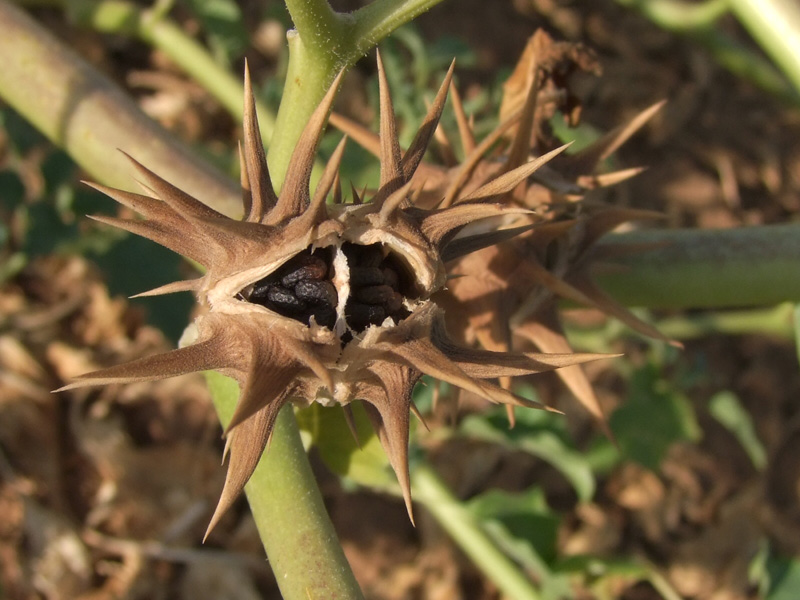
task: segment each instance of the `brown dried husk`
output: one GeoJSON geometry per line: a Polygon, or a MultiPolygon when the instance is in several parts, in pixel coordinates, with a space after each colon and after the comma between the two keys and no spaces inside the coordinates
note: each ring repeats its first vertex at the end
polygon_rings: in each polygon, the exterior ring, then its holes
{"type": "Polygon", "coordinates": [[[307,124],[296,147],[280,193],[275,195],[261,142],[249,75],[245,73],[244,139],[241,162],[244,218],[238,221],[220,214],[131,159],[146,195],[93,186],[142,215],[145,220],[93,217],[99,221],[141,235],[199,263],[206,271],[199,278],[164,285],[143,295],[193,291],[205,312],[194,322],[194,341],[186,347],[83,375],[61,390],[85,386],[153,380],[211,368],[237,380],[241,393],[225,435],[230,462],[224,490],[209,527],[209,532],[241,492],[266,447],[278,412],[287,402],[347,405],[354,400],[363,401],[400,482],[410,518],[412,513],[407,454],[412,389],[423,373],[497,403],[534,408],[546,408],[516,395],[491,380],[552,370],[599,358],[596,354],[503,352],[459,346],[448,336],[443,311],[430,297],[444,288],[446,277],[443,255],[452,261],[498,241],[493,225],[469,236],[469,244],[455,235],[476,223],[513,218],[531,211],[500,200],[564,148],[516,166],[474,187],[470,196],[447,208],[424,208],[414,204],[413,178],[437,126],[452,78],[452,66],[410,148],[401,152],[385,73],[379,56],[381,121],[378,150],[381,168],[380,186],[368,202],[354,194],[354,204],[327,203],[329,195],[341,200],[337,174],[345,143],[338,145],[312,197],[309,182],[315,152],[342,76],[338,76],[307,124]],[[311,321],[306,324],[245,300],[241,292],[271,274],[306,249],[329,248],[335,265],[345,263],[342,245],[381,245],[414,275],[413,294],[403,300],[409,316],[397,322],[389,318],[360,332],[350,331],[343,311],[349,291],[348,269],[337,270],[333,280],[338,292],[337,319],[332,329],[311,321]]]}

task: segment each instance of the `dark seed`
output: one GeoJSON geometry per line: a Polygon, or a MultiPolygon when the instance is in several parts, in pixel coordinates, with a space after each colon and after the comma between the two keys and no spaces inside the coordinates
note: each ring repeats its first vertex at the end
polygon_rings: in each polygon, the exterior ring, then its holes
{"type": "MultiPolygon", "coordinates": [[[[328,328],[332,329],[336,320],[336,313],[334,307],[324,305],[314,307],[311,314],[314,318],[317,324],[328,328]]],[[[310,316],[309,318],[309,325],[310,323],[310,316]]]]}
{"type": "Polygon", "coordinates": [[[349,302],[346,308],[346,318],[350,326],[357,331],[361,331],[371,324],[380,325],[386,317],[386,313],[383,307],[355,302],[349,302]]]}
{"type": "Polygon", "coordinates": [[[377,286],[372,286],[357,288],[353,290],[353,297],[359,302],[376,305],[381,305],[392,299],[395,293],[392,288],[386,285],[375,285],[377,286]]]}
{"type": "Polygon", "coordinates": [[[338,297],[336,290],[332,283],[327,281],[301,281],[296,284],[294,291],[297,298],[312,303],[325,305],[331,307],[335,307],[337,303],[338,297]]]}
{"type": "Polygon", "coordinates": [[[274,284],[268,283],[259,283],[261,282],[255,284],[252,290],[247,299],[251,302],[255,303],[262,304],[267,301],[268,292],[272,288],[274,284]]]}
{"type": "Polygon", "coordinates": [[[368,246],[361,246],[362,250],[356,254],[356,265],[364,267],[378,267],[383,259],[383,253],[380,245],[376,244],[368,246]]]}
{"type": "Polygon", "coordinates": [[[394,291],[399,291],[399,278],[395,270],[388,267],[383,267],[381,270],[383,278],[385,284],[390,286],[394,291]]]}
{"type": "Polygon", "coordinates": [[[393,315],[397,313],[403,309],[403,297],[399,294],[395,292],[391,298],[384,303],[384,307],[388,314],[393,315]]]}
{"type": "Polygon", "coordinates": [[[307,304],[295,296],[291,291],[274,284],[267,292],[267,300],[274,305],[278,309],[284,310],[288,312],[299,312],[303,311],[307,308],[307,304]]]}
{"type": "Polygon", "coordinates": [[[353,267],[350,271],[350,282],[351,286],[356,287],[379,285],[384,283],[384,276],[380,268],[374,267],[353,267]]]}
{"type": "Polygon", "coordinates": [[[328,272],[328,267],[326,263],[322,258],[312,255],[301,255],[291,260],[286,266],[290,270],[281,279],[281,283],[288,288],[292,288],[297,282],[302,281],[314,280],[318,281],[324,279],[328,272]]]}

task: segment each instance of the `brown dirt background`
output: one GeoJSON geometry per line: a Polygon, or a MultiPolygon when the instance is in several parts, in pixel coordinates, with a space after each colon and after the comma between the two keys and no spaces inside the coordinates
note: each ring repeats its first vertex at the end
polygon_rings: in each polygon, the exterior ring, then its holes
{"type": "MultiPolygon", "coordinates": [[[[48,256],[38,259],[0,290],[0,597],[9,599],[214,598],[279,598],[247,507],[242,501],[202,547],[199,542],[224,480],[218,426],[201,377],[50,395],[72,375],[165,349],[169,342],[121,297],[111,297],[96,268],[79,257],[48,256]]],[[[701,442],[675,445],[657,474],[628,462],[599,481],[595,501],[581,506],[563,494],[564,483],[537,460],[483,448],[442,447],[437,450],[437,466],[464,496],[491,485],[514,490],[533,480],[548,489],[566,516],[559,539],[561,552],[640,557],[656,566],[683,598],[735,600],[759,597],[747,576],[747,565],[765,539],[787,557],[800,551],[800,432],[798,363],[792,342],[755,335],[734,337],[713,336],[687,343],[684,361],[706,363],[706,378],[689,392],[705,434],[701,442]],[[731,435],[708,416],[704,405],[715,390],[734,390],[748,410],[769,456],[769,468],[758,473],[731,435]]],[[[585,120],[605,132],[661,98],[670,100],[656,120],[617,153],[621,166],[648,165],[650,170],[615,190],[619,203],[664,211],[671,226],[721,227],[791,221],[800,206],[800,114],[721,69],[700,46],[662,31],[610,0],[447,1],[416,21],[425,38],[450,35],[465,40],[477,53],[477,65],[459,72],[463,95],[493,79],[497,69],[512,67],[532,31],[543,26],[557,38],[585,41],[597,51],[605,74],[581,87],[585,120]]],[[[412,529],[400,501],[371,493],[343,491],[337,479],[317,465],[325,499],[357,576],[369,599],[495,599],[501,597],[424,512],[412,529]]],[[[53,12],[36,13],[66,41],[135,92],[145,108],[188,139],[231,145],[240,133],[213,100],[177,72],[164,57],[137,43],[73,30],[53,12]]],[[[275,24],[259,27],[259,47],[248,52],[262,79],[275,67],[275,24]]],[[[601,367],[594,373],[599,395],[612,404],[625,394],[620,377],[601,367]]],[[[660,597],[649,584],[621,579],[610,597],[637,600],[660,597]]],[[[641,343],[625,342],[629,361],[643,361],[641,343]]],[[[543,379],[544,395],[563,396],[552,379],[543,379]]],[[[726,30],[747,44],[747,35],[726,19],[726,30]]],[[[258,14],[258,2],[244,2],[245,14],[258,14]]],[[[357,78],[351,78],[351,96],[362,95],[357,78]]],[[[595,598],[588,589],[576,589],[576,598],[595,598]]],[[[580,434],[586,424],[577,417],[571,428],[580,434]]]]}

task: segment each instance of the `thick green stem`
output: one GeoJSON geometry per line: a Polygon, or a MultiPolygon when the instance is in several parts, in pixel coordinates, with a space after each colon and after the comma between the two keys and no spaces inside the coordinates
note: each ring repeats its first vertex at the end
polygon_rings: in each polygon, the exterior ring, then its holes
{"type": "MultiPolygon", "coordinates": [[[[737,76],[752,83],[785,102],[795,104],[800,103],[800,96],[770,63],[741,45],[715,26],[715,21],[729,10],[737,0],[710,0],[699,4],[693,4],[678,0],[616,0],[619,4],[636,10],[661,28],[688,37],[708,50],[719,64],[737,76]]],[[[764,0],[773,3],[781,4],[785,0],[764,0]]],[[[762,0],[752,0],[751,4],[760,5],[762,0]]],[[[784,49],[787,43],[779,42],[773,45],[781,45],[784,49]]],[[[782,67],[786,62],[782,63],[775,60],[782,67]]]]}
{"type": "MultiPolygon", "coordinates": [[[[160,50],[188,75],[200,84],[231,114],[241,123],[243,112],[243,86],[241,77],[232,74],[215,60],[204,46],[188,35],[177,25],[163,14],[155,10],[146,10],[125,0],[17,0],[16,4],[56,6],[65,10],[73,22],[80,26],[94,29],[100,32],[135,37],[160,50]]],[[[274,125],[274,117],[265,105],[256,99],[262,138],[268,143],[271,138],[274,125]]]]}
{"type": "Polygon", "coordinates": [[[800,92],[800,5],[794,0],[728,0],[730,7],[743,25],[771,58],[783,71],[792,82],[798,92],[800,92]]]}
{"type": "Polygon", "coordinates": [[[634,8],[659,26],[674,32],[688,32],[702,28],[711,27],[722,16],[728,12],[728,0],[709,0],[699,3],[690,3],[683,0],[617,0],[618,3],[630,8],[634,8]]]}
{"type": "Polygon", "coordinates": [[[335,52],[341,47],[344,34],[345,20],[343,16],[333,11],[326,0],[284,0],[298,34],[303,40],[306,46],[321,54],[335,52]]]}
{"type": "Polygon", "coordinates": [[[131,165],[118,149],[126,151],[170,181],[180,182],[184,190],[227,214],[241,213],[241,199],[237,186],[228,178],[195,155],[190,149],[141,112],[134,102],[112,83],[30,18],[24,11],[4,0],[0,0],[0,55],[3,65],[0,71],[0,96],[57,145],[63,148],[95,179],[109,185],[130,190],[139,189],[133,180],[131,165]]]}
{"type": "Polygon", "coordinates": [[[290,31],[288,37],[290,57],[283,94],[276,121],[274,136],[268,150],[267,159],[274,187],[280,189],[295,146],[311,114],[316,108],[335,77],[339,66],[334,55],[328,54],[321,54],[316,50],[307,48],[296,31],[290,31]]]}
{"type": "Polygon", "coordinates": [[[600,243],[600,252],[604,247],[613,247],[612,253],[628,248],[628,255],[614,260],[614,265],[609,270],[597,265],[597,281],[624,305],[657,308],[679,308],[768,306],[788,301],[800,302],[800,225],[790,224],[720,230],[665,230],[645,231],[608,236],[600,243]],[[644,244],[651,244],[650,249],[641,249],[644,244]]]}
{"type": "Polygon", "coordinates": [[[394,30],[443,0],[378,0],[351,14],[334,13],[324,0],[287,0],[286,5],[298,30],[288,33],[290,57],[284,92],[276,121],[273,141],[268,152],[268,162],[275,189],[280,189],[292,152],[309,117],[324,95],[339,70],[348,68],[394,30]]]}
{"type": "MultiPolygon", "coordinates": [[[[284,600],[306,600],[310,598],[340,598],[344,600],[356,600],[363,597],[339,543],[325,507],[301,440],[291,406],[287,406],[280,413],[269,446],[248,483],[245,489],[251,510],[284,600]]],[[[209,386],[221,422],[225,425],[230,421],[238,394],[238,385],[233,381],[213,372],[206,374],[209,386]]]]}
{"type": "Polygon", "coordinates": [[[352,52],[357,58],[365,54],[381,40],[402,24],[410,21],[443,1],[441,0],[409,0],[405,1],[389,0],[375,0],[366,6],[353,13],[355,24],[352,31],[352,52]]]}
{"type": "Polygon", "coordinates": [[[416,500],[422,502],[463,551],[473,559],[475,565],[483,571],[505,595],[516,600],[538,600],[541,596],[531,582],[507,556],[501,552],[475,520],[471,513],[455,498],[431,467],[425,464],[419,464],[412,471],[412,483],[416,500]]]}

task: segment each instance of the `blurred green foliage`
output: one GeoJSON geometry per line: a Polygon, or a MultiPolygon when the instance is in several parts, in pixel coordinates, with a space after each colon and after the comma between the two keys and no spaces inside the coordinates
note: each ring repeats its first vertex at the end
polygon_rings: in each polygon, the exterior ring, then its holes
{"type": "MultiPolygon", "coordinates": [[[[85,216],[95,214],[115,215],[118,207],[113,200],[78,182],[79,170],[66,153],[53,147],[9,107],[0,111],[0,123],[7,136],[9,153],[5,168],[0,171],[0,282],[12,276],[36,257],[52,254],[76,254],[88,257],[101,268],[112,295],[131,295],[191,275],[191,270],[178,255],[152,242],[91,221],[85,216]]],[[[193,300],[189,293],[161,297],[134,299],[129,302],[144,309],[148,321],[176,342],[187,323],[193,300]]]]}

